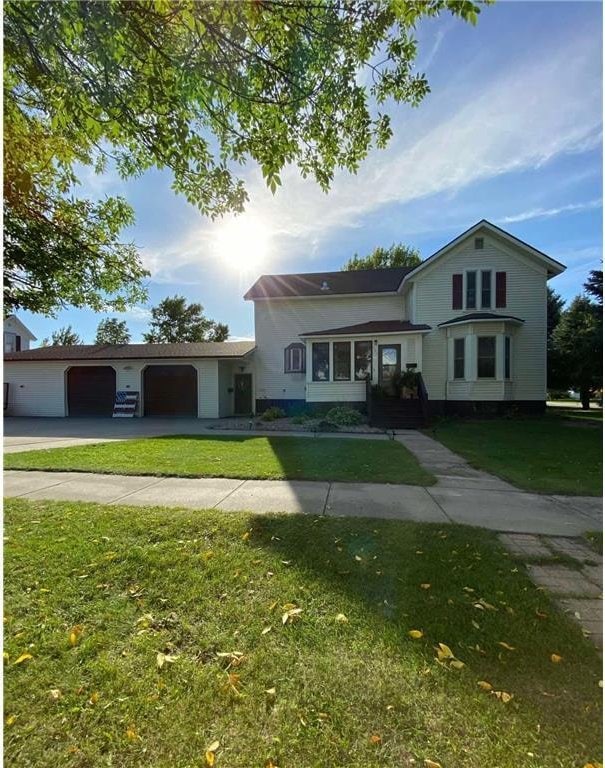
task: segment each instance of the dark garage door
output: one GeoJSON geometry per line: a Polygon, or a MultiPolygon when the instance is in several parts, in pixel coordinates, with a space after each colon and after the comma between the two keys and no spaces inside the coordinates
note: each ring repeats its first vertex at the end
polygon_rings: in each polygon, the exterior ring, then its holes
{"type": "Polygon", "coordinates": [[[77,366],[69,369],[67,376],[68,416],[112,416],[116,390],[115,370],[109,366],[77,366]]]}
{"type": "Polygon", "coordinates": [[[197,417],[197,371],[190,365],[152,365],[145,369],[143,376],[144,416],[180,416],[197,417]]]}

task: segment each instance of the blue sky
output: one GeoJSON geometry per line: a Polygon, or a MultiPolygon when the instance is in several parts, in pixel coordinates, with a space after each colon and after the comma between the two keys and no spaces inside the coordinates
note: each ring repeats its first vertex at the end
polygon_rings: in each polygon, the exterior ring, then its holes
{"type": "MultiPolygon", "coordinates": [[[[81,192],[92,197],[121,193],[135,208],[137,223],[124,234],[138,245],[151,274],[148,303],[124,314],[136,343],[148,325],[149,307],[175,292],[202,303],[209,317],[229,324],[233,339],[253,336],[253,307],[241,297],[260,273],[339,269],[352,253],[366,254],[376,246],[400,241],[418,248],[424,258],[481,218],[486,218],[566,264],[569,269],[550,284],[567,299],[579,292],[588,270],[601,267],[602,248],[602,10],[599,2],[502,2],[483,10],[476,28],[448,16],[426,21],[418,29],[419,51],[417,67],[428,75],[432,91],[417,110],[402,105],[391,110],[394,135],[386,151],[373,151],[355,176],[339,173],[327,197],[312,181],[302,179],[294,167],[283,171],[282,186],[274,197],[267,191],[256,166],[242,170],[250,198],[246,213],[236,221],[211,222],[170,190],[171,174],[152,171],[126,183],[110,172],[102,176],[83,173],[81,192]]],[[[71,323],[89,344],[103,315],[83,310],[67,310],[54,319],[19,313],[40,341],[58,326],[71,323]]]]}

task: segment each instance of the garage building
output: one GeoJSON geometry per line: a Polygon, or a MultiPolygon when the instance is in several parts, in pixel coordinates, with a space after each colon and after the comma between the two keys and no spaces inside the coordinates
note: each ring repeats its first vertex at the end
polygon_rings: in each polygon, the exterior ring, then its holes
{"type": "Polygon", "coordinates": [[[92,416],[111,417],[117,392],[140,392],[136,416],[215,418],[253,413],[255,400],[252,356],[254,342],[208,342],[200,343],[54,346],[4,354],[4,382],[9,385],[5,415],[60,417],[92,416]]]}

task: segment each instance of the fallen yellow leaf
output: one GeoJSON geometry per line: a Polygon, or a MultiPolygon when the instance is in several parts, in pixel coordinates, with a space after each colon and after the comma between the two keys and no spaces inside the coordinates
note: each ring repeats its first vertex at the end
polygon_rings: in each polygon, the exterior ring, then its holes
{"type": "Polygon", "coordinates": [[[271,631],[272,627],[271,626],[268,626],[264,627],[261,633],[263,635],[264,635],[271,631]]]}
{"type": "Polygon", "coordinates": [[[340,623],[348,623],[348,619],[345,614],[341,613],[340,613],[336,615],[335,620],[340,623]]]}
{"type": "Polygon", "coordinates": [[[493,690],[493,686],[487,681],[478,681],[477,685],[483,690],[485,691],[489,691],[493,690]]]}
{"type": "Polygon", "coordinates": [[[413,639],[419,639],[423,637],[423,632],[419,630],[413,629],[415,630],[411,630],[408,632],[408,636],[413,639]]]}
{"type": "Polygon", "coordinates": [[[23,653],[15,660],[14,665],[19,665],[33,658],[32,654],[26,652],[24,653],[23,653]]]}
{"type": "Polygon", "coordinates": [[[241,537],[243,541],[247,541],[250,537],[250,533],[251,532],[247,531],[241,537]]]}
{"type": "Polygon", "coordinates": [[[431,588],[431,584],[429,583],[421,583],[420,586],[421,589],[427,590],[431,588]]]}
{"type": "Polygon", "coordinates": [[[80,639],[83,632],[83,628],[79,625],[75,625],[71,630],[69,634],[69,642],[72,647],[76,646],[80,639]]]}
{"type": "Polygon", "coordinates": [[[445,644],[439,642],[437,650],[437,656],[440,661],[447,659],[451,659],[455,658],[453,653],[451,649],[445,644]]]}
{"type": "Polygon", "coordinates": [[[537,617],[543,619],[547,618],[548,614],[544,612],[543,612],[536,608],[535,613],[537,617]]]}
{"type": "Polygon", "coordinates": [[[461,661],[456,659],[453,659],[450,663],[450,667],[452,667],[456,669],[461,669],[465,666],[464,662],[461,661]]]}
{"type": "Polygon", "coordinates": [[[554,653],[550,655],[550,660],[554,663],[560,663],[563,659],[563,657],[558,654],[554,653]]]}
{"type": "Polygon", "coordinates": [[[13,725],[17,718],[17,716],[15,715],[9,715],[5,720],[5,726],[9,727],[13,725]]]}
{"type": "Polygon", "coordinates": [[[380,735],[376,734],[372,734],[369,739],[370,743],[374,745],[380,744],[382,740],[380,735]]]}
{"type": "Polygon", "coordinates": [[[492,691],[493,696],[494,695],[500,700],[504,703],[507,703],[511,701],[513,697],[513,695],[507,692],[503,691],[492,691]]]}
{"type": "Polygon", "coordinates": [[[425,768],[442,768],[441,764],[437,762],[427,758],[425,758],[424,763],[425,768]]]}
{"type": "Polygon", "coordinates": [[[126,733],[126,738],[131,741],[138,739],[138,735],[134,726],[132,725],[131,725],[127,728],[126,733]]]}
{"type": "Polygon", "coordinates": [[[206,751],[205,754],[205,763],[208,768],[213,768],[211,767],[215,765],[215,753],[211,751],[206,751]]]}
{"type": "Polygon", "coordinates": [[[515,648],[507,643],[502,641],[499,641],[498,644],[499,645],[504,648],[510,651],[511,651],[515,650],[515,648]]]}

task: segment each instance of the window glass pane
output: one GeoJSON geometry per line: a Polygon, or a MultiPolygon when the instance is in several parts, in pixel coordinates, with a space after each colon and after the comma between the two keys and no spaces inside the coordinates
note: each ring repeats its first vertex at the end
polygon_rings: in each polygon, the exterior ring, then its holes
{"type": "Polygon", "coordinates": [[[454,379],[463,379],[465,376],[465,340],[462,338],[454,340],[454,379]]]}
{"type": "Polygon", "coordinates": [[[491,308],[491,271],[481,271],[481,308],[491,308]]]}
{"type": "Polygon", "coordinates": [[[350,342],[335,342],[333,346],[334,370],[334,381],[348,381],[351,377],[351,346],[350,342]]]}
{"type": "Polygon", "coordinates": [[[466,299],[466,308],[476,308],[476,272],[472,272],[467,272],[466,275],[467,280],[466,299]]]}
{"type": "Polygon", "coordinates": [[[364,380],[372,377],[372,341],[355,341],[355,380],[364,380]]]}
{"type": "Polygon", "coordinates": [[[8,353],[16,351],[16,335],[12,333],[6,332],[4,334],[4,351],[8,353]]]}
{"type": "Polygon", "coordinates": [[[329,381],[329,342],[312,343],[312,377],[313,381],[329,381]]]}
{"type": "Polygon", "coordinates": [[[478,378],[495,378],[495,351],[496,341],[495,337],[478,337],[477,373],[478,378]]]}
{"type": "Polygon", "coordinates": [[[508,337],[505,337],[504,344],[504,376],[506,379],[510,378],[510,342],[508,337]]]}

